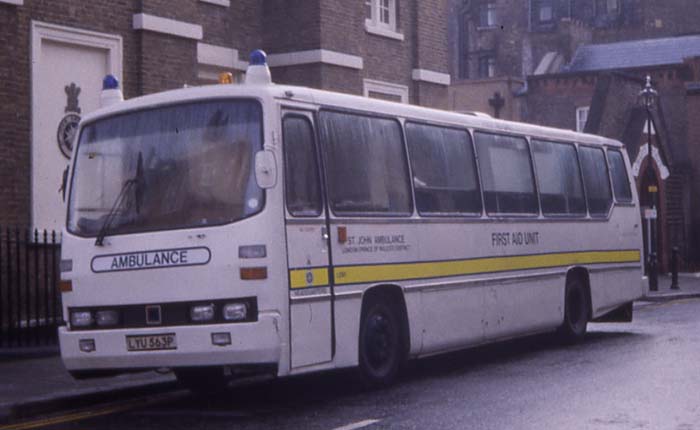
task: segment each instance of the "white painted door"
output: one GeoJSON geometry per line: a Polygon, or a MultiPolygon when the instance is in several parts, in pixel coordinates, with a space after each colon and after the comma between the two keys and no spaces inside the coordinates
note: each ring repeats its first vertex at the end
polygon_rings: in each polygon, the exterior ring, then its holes
{"type": "Polygon", "coordinates": [[[300,111],[286,111],[283,117],[283,137],[285,157],[285,188],[287,212],[286,225],[290,282],[291,362],[294,369],[331,361],[333,353],[332,336],[333,297],[326,213],[323,203],[319,157],[316,146],[312,114],[300,111]]]}
{"type": "Polygon", "coordinates": [[[33,28],[32,65],[32,144],[31,149],[32,227],[61,230],[65,220],[65,204],[59,191],[63,171],[68,164],[77,124],[81,117],[98,108],[102,81],[105,75],[110,73],[120,75],[121,60],[115,62],[115,55],[121,57],[121,39],[106,34],[103,41],[97,34],[35,23],[33,28]]]}

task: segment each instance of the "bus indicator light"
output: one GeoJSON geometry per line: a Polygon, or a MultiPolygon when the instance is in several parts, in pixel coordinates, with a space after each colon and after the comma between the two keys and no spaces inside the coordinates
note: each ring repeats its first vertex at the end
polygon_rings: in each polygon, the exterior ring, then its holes
{"type": "Polygon", "coordinates": [[[342,244],[346,243],[347,239],[347,227],[345,226],[338,226],[337,229],[338,242],[342,244]]]}
{"type": "Polygon", "coordinates": [[[239,258],[249,259],[264,258],[266,257],[266,245],[247,245],[245,246],[239,246],[238,251],[239,258]]]}
{"type": "Polygon", "coordinates": [[[61,273],[70,272],[72,271],[73,264],[73,260],[71,259],[62,259],[60,262],[59,266],[60,270],[61,273]]]}
{"type": "Polygon", "coordinates": [[[59,284],[59,291],[62,293],[67,293],[72,291],[72,282],[68,280],[61,280],[59,284]]]}
{"type": "Polygon", "coordinates": [[[240,276],[242,280],[260,280],[267,279],[267,267],[244,267],[240,269],[240,276]]]}

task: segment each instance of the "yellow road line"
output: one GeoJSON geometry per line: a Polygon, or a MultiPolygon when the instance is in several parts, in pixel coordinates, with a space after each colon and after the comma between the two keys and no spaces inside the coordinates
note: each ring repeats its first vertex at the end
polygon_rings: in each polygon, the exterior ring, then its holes
{"type": "Polygon", "coordinates": [[[108,407],[82,412],[68,414],[50,418],[45,418],[37,420],[2,426],[0,426],[0,430],[23,430],[40,428],[52,425],[81,420],[115,413],[131,409],[137,405],[130,405],[128,406],[116,406],[108,407]]]}
{"type": "Polygon", "coordinates": [[[183,395],[185,391],[181,391],[173,393],[168,393],[155,397],[134,399],[118,404],[113,404],[73,413],[23,422],[0,426],[0,430],[26,430],[33,429],[70,422],[78,421],[116,413],[163,402],[183,395]]]}

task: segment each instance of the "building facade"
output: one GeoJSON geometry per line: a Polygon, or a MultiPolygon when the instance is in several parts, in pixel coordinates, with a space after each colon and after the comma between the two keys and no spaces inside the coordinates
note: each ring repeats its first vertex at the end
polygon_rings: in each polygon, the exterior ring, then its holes
{"type": "MultiPolygon", "coordinates": [[[[527,77],[527,98],[528,121],[539,124],[582,131],[614,138],[624,143],[629,153],[642,209],[656,208],[655,219],[644,220],[642,226],[645,236],[645,250],[648,254],[651,239],[662,269],[669,270],[672,247],[678,247],[685,268],[694,268],[700,261],[700,156],[700,124],[697,120],[698,94],[700,87],[700,36],[696,35],[581,46],[564,71],[527,77]],[[648,116],[640,94],[647,74],[658,95],[648,116]]],[[[650,212],[642,210],[644,218],[650,212]]]]}
{"type": "Polygon", "coordinates": [[[671,37],[700,31],[700,9],[694,0],[670,0],[661,2],[654,0],[451,0],[449,25],[450,67],[453,83],[450,93],[451,107],[457,110],[478,110],[494,115],[496,110],[490,101],[497,91],[504,100],[500,111],[507,114],[506,119],[526,120],[526,105],[519,97],[523,91],[526,76],[548,74],[559,71],[568,64],[580,45],[652,38],[671,37]],[[513,80],[520,80],[523,85],[513,88],[513,80]],[[495,89],[486,93],[484,85],[495,89]]]}
{"type": "Polygon", "coordinates": [[[450,37],[450,65],[453,81],[449,96],[451,108],[460,111],[476,110],[498,117],[599,134],[620,140],[625,144],[634,164],[634,172],[642,206],[657,209],[654,231],[650,234],[649,222],[644,221],[645,251],[649,252],[649,240],[653,238],[663,271],[669,268],[671,249],[678,246],[685,268],[692,268],[700,264],[700,211],[700,160],[697,156],[700,130],[693,115],[697,115],[700,43],[700,9],[693,0],[532,0],[516,2],[507,0],[454,0],[451,4],[450,37]],[[652,153],[649,157],[646,113],[640,104],[639,94],[647,74],[651,75],[653,84],[660,93],[652,113],[652,153]]]}
{"type": "Polygon", "coordinates": [[[59,189],[63,170],[68,163],[76,124],[82,116],[98,107],[103,76],[113,74],[121,81],[125,98],[191,85],[215,83],[220,72],[232,72],[236,81],[242,81],[247,65],[247,54],[258,47],[267,51],[274,82],[307,86],[435,107],[447,107],[447,88],[450,83],[447,37],[448,8],[445,0],[369,0],[354,2],[335,0],[141,0],[97,1],[0,0],[0,100],[7,101],[0,108],[0,224],[29,225],[36,228],[62,228],[64,208],[59,189]]]}

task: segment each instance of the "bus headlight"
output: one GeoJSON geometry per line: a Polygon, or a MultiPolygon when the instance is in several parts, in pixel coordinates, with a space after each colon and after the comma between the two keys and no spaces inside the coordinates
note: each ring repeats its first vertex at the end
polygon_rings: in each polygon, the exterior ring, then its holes
{"type": "Polygon", "coordinates": [[[209,304],[207,305],[195,305],[190,308],[190,317],[193,322],[206,322],[214,320],[214,304],[209,304]]]}
{"type": "Polygon", "coordinates": [[[248,308],[246,303],[230,303],[223,306],[223,316],[224,320],[231,321],[238,321],[247,319],[247,314],[248,308]]]}
{"type": "Polygon", "coordinates": [[[93,319],[92,312],[88,310],[77,310],[71,312],[70,317],[71,327],[90,327],[93,323],[93,319]]]}
{"type": "Polygon", "coordinates": [[[115,310],[101,310],[96,312],[95,316],[95,320],[98,326],[104,327],[107,326],[116,326],[119,322],[119,313],[115,310]]]}

